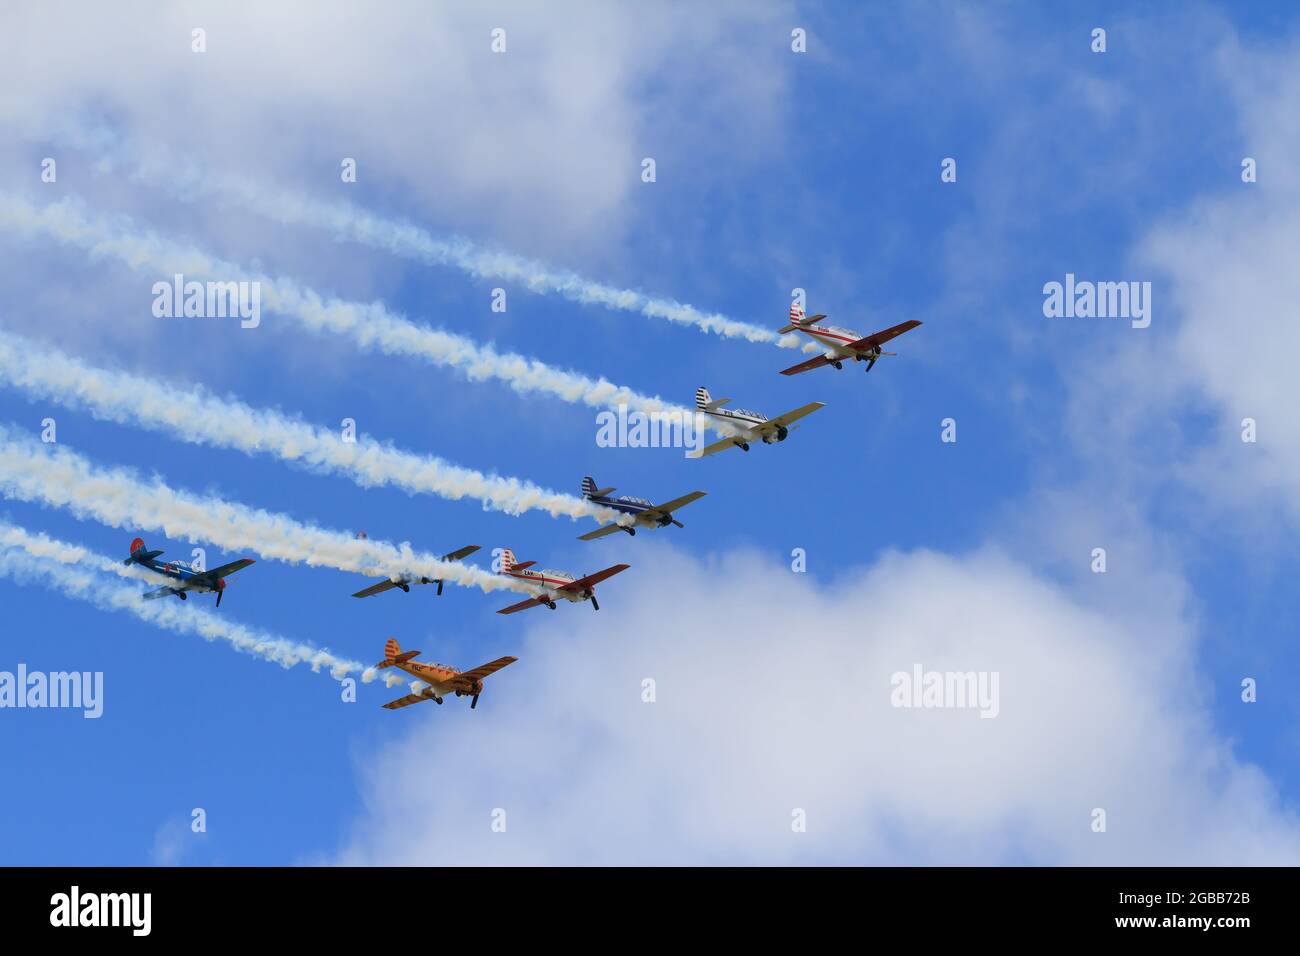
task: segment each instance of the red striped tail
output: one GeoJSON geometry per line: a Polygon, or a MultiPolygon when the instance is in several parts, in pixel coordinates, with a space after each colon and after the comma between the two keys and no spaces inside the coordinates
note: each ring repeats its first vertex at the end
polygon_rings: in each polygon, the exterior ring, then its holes
{"type": "Polygon", "coordinates": [[[790,332],[805,325],[805,313],[804,306],[797,302],[792,302],[789,313],[789,324],[778,330],[782,334],[790,332]]]}

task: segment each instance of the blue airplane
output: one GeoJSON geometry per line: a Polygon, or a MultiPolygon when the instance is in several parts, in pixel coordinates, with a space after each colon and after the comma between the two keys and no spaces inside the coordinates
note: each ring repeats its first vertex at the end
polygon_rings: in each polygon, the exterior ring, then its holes
{"type": "Polygon", "coordinates": [[[655,505],[645,499],[628,496],[611,497],[616,488],[597,488],[594,478],[587,476],[582,479],[582,494],[585,499],[635,517],[635,524],[630,526],[609,523],[596,530],[580,536],[578,540],[593,540],[620,531],[635,535],[637,527],[663,527],[674,525],[680,528],[685,526],[673,517],[673,512],[704,496],[706,492],[696,491],[660,505],[655,505]]]}
{"type": "Polygon", "coordinates": [[[165,585],[143,595],[146,600],[174,595],[183,600],[187,600],[187,592],[217,593],[216,607],[219,607],[226,585],[225,577],[254,563],[253,559],[244,558],[207,571],[197,571],[182,561],[159,562],[155,559],[162,554],[162,550],[147,550],[142,539],[138,537],[131,542],[129,557],[123,561],[124,565],[138,564],[164,576],[175,579],[178,583],[174,585],[165,585]]]}

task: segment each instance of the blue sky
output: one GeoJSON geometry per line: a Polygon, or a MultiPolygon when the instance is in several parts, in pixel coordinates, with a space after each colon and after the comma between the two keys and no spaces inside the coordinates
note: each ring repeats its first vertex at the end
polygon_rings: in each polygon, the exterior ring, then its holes
{"type": "MultiPolygon", "coordinates": [[[[582,476],[657,500],[705,489],[678,529],[579,543],[589,524],[372,487],[97,419],[0,383],[0,422],[36,432],[53,415],[61,444],[93,460],[310,522],[439,553],[472,542],[580,573],[625,560],[633,569],[602,587],[600,613],[582,605],[501,618],[507,595],[453,587],[351,600],[359,575],[263,560],[234,580],[219,613],[369,663],[389,636],[462,668],[513,653],[521,662],[490,679],[481,705],[380,709],[399,690],[368,683],[346,704],[328,675],[275,665],[0,578],[7,637],[0,667],[105,672],[105,714],[0,710],[0,739],[15,781],[3,794],[3,863],[586,862],[1294,862],[1300,851],[1296,741],[1295,411],[1268,397],[1287,394],[1289,282],[1249,245],[1256,220],[1279,228],[1298,214],[1284,118],[1300,87],[1293,12],[1208,5],[917,7],[782,4],[699,11],[671,5],[650,25],[628,6],[558,16],[395,6],[363,22],[334,7],[266,55],[278,18],[194,5],[160,19],[142,9],[111,24],[88,9],[68,40],[71,66],[15,60],[37,95],[2,98],[4,191],[40,204],[69,196],[230,260],[532,357],[686,404],[699,384],[772,415],[814,399],[828,403],[784,444],[687,462],[679,451],[597,448],[595,410],[357,347],[268,313],[259,329],[152,317],[148,275],[56,242],[3,236],[4,329],[137,376],[234,396],[330,428],[351,417],[366,436],[575,495],[582,476]],[[413,262],[109,168],[69,130],[110,129],[130,155],[181,154],[208,170],[325,202],[338,200],[771,329],[783,323],[792,288],[807,289],[809,311],[864,332],[921,318],[877,369],[778,376],[797,354],[510,286],[506,314],[489,310],[492,282],[413,262]],[[888,710],[889,673],[914,664],[1003,674],[1003,715],[993,722],[888,710]],[[1153,282],[1153,324],[1044,318],[1042,285],[1065,276],[1153,282]],[[790,807],[809,810],[808,840],[790,840],[790,807]],[[1236,438],[1243,415],[1262,422],[1258,449],[1236,438]],[[358,157],[360,182],[338,182],[338,157],[358,157]],[[190,53],[189,28],[207,24],[210,52],[190,53]],[[507,28],[508,53],[486,52],[491,27],[507,28]],[[1260,182],[1241,183],[1242,157],[1260,157],[1260,182]],[[58,157],[58,183],[38,182],[42,157],[58,157]],[[487,831],[495,807],[512,813],[507,835],[487,831]],[[1109,810],[1110,833],[1089,832],[1091,809],[1109,810]],[[640,701],[644,676],[657,675],[662,701],[640,701]],[[1240,702],[1244,676],[1259,680],[1259,703],[1240,702]],[[789,51],[792,28],[808,30],[808,54],[789,51]],[[1106,576],[1088,570],[1096,546],[1109,551],[1106,576]],[[1222,321],[1222,356],[1199,347],[1222,321]],[[640,182],[641,157],[656,157],[657,182],[640,182]],[[940,182],[942,158],[957,158],[958,182],[940,182]],[[208,833],[189,832],[193,807],[207,811],[208,833]],[[790,573],[793,548],[807,551],[808,574],[790,573]],[[1107,29],[1107,52],[1088,49],[1096,26],[1107,29]],[[938,439],[946,417],[957,420],[956,444],[938,439]]],[[[0,505],[7,521],[123,557],[134,533],[12,499],[0,505]]],[[[54,43],[53,22],[24,21],[30,56],[54,43]]],[[[149,545],[186,558],[193,544],[148,531],[149,545]]]]}

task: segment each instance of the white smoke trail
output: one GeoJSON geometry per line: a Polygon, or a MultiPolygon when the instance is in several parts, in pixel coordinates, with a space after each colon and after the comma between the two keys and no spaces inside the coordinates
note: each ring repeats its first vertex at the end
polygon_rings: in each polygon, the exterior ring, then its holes
{"type": "Polygon", "coordinates": [[[174,490],[157,479],[147,483],[126,468],[98,468],[79,455],[64,448],[38,443],[9,427],[0,425],[0,492],[9,497],[67,509],[79,516],[87,516],[113,527],[163,531],[167,536],[210,542],[226,550],[252,550],[268,558],[289,563],[332,567],[373,577],[419,576],[482,589],[486,592],[502,589],[533,593],[524,582],[458,562],[450,562],[413,550],[407,542],[397,545],[304,524],[285,516],[227,501],[174,490]]]}
{"type": "Polygon", "coordinates": [[[66,199],[38,207],[15,195],[0,192],[0,224],[27,236],[42,234],[86,250],[93,256],[110,256],[138,270],[153,270],[170,280],[174,274],[216,276],[222,281],[245,281],[259,284],[262,306],[275,313],[296,318],[314,331],[325,331],[347,336],[360,347],[393,355],[418,358],[437,365],[461,370],[472,381],[495,379],[506,383],[521,394],[540,393],[602,409],[623,405],[642,414],[666,413],[689,417],[721,434],[733,434],[729,425],[695,416],[697,411],[640,393],[602,378],[595,379],[513,353],[502,353],[463,336],[425,326],[387,308],[382,302],[360,303],[327,297],[287,277],[273,278],[247,270],[194,247],[173,242],[153,232],[143,231],[128,219],[119,216],[113,220],[88,215],[77,201],[66,199]]]}
{"type": "Polygon", "coordinates": [[[552,293],[582,305],[595,305],[686,325],[717,335],[788,348],[803,348],[807,343],[793,334],[783,334],[716,313],[707,313],[683,303],[629,289],[620,289],[503,250],[490,248],[463,237],[439,238],[413,223],[380,217],[350,203],[320,201],[304,196],[257,188],[250,183],[220,178],[212,183],[213,192],[261,215],[287,225],[299,225],[326,230],[337,240],[350,241],[428,265],[454,267],[473,277],[519,283],[535,293],[552,293]]]}
{"type": "Polygon", "coordinates": [[[102,420],[164,430],[181,439],[254,454],[264,452],[320,472],[346,475],[362,486],[396,485],[409,492],[432,493],[454,500],[470,496],[497,510],[515,515],[536,508],[555,516],[592,517],[604,522],[633,523],[633,518],[578,497],[560,494],[514,478],[504,478],[456,466],[436,458],[420,456],[377,442],[343,442],[337,434],[270,411],[256,409],[231,398],[216,398],[199,389],[184,390],[143,378],[96,368],[58,351],[43,348],[30,340],[0,332],[0,379],[34,394],[89,412],[102,420]]]}
{"type": "Polygon", "coordinates": [[[715,313],[708,313],[672,299],[615,287],[459,236],[438,237],[410,222],[379,216],[344,201],[325,201],[256,185],[248,180],[202,168],[197,162],[159,147],[143,153],[133,149],[112,129],[61,122],[52,136],[95,154],[97,167],[129,176],[152,187],[167,189],[183,200],[209,198],[236,205],[281,224],[319,229],[327,232],[337,241],[348,241],[427,265],[455,268],[472,277],[518,283],[538,294],[554,294],[583,305],[594,305],[697,328],[720,336],[816,352],[819,347],[800,338],[715,313]]]}
{"type": "Polygon", "coordinates": [[[211,641],[220,639],[240,651],[288,667],[306,662],[317,673],[324,667],[336,680],[357,672],[366,683],[380,675],[374,667],[346,658],[341,658],[324,649],[235,623],[210,611],[195,607],[180,607],[168,601],[145,601],[138,589],[113,585],[99,576],[105,572],[138,580],[147,569],[131,568],[83,548],[0,521],[0,574],[22,583],[39,583],[57,590],[60,594],[93,604],[103,610],[126,612],[160,628],[194,634],[211,641]]]}

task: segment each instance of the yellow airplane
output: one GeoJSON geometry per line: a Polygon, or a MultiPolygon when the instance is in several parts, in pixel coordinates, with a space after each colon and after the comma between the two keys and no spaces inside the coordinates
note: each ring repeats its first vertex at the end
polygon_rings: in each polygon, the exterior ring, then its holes
{"type": "Polygon", "coordinates": [[[444,665],[435,664],[413,663],[412,659],[420,654],[419,650],[402,652],[399,643],[390,637],[385,646],[385,659],[374,666],[380,669],[395,666],[429,685],[416,692],[381,705],[386,709],[396,709],[427,700],[432,700],[441,705],[445,696],[454,693],[456,697],[471,696],[471,709],[475,709],[479,696],[483,689],[483,679],[517,660],[514,656],[503,657],[468,671],[460,671],[444,665]]]}

